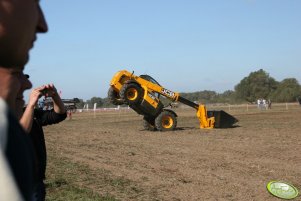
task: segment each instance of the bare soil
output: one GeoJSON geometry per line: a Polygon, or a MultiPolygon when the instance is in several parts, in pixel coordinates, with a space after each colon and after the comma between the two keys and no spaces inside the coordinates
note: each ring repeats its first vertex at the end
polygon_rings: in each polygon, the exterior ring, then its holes
{"type": "MultiPolygon", "coordinates": [[[[108,194],[119,200],[163,200],[186,201],[206,200],[273,201],[278,199],[268,193],[266,186],[269,181],[274,180],[288,181],[301,190],[301,107],[297,107],[287,110],[275,110],[248,112],[229,112],[239,120],[237,127],[226,129],[199,129],[199,124],[194,111],[189,109],[177,109],[178,119],[178,129],[172,132],[155,132],[142,130],[142,117],[131,111],[104,111],[95,113],[75,113],[72,117],[57,125],[46,127],[45,131],[48,153],[53,158],[63,158],[74,164],[79,164],[85,167],[86,171],[78,172],[78,178],[77,185],[87,188],[100,195],[108,194]]],[[[51,167],[52,161],[47,161],[51,167]]]]}

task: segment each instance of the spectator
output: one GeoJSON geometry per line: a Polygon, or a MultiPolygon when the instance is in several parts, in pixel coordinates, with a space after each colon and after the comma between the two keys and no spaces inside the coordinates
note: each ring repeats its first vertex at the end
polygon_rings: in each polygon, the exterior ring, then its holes
{"type": "Polygon", "coordinates": [[[0,91],[0,162],[1,166],[0,171],[0,200],[31,200],[32,192],[33,169],[32,165],[33,157],[32,147],[28,137],[24,132],[17,120],[15,115],[19,115],[20,109],[24,103],[23,96],[23,91],[31,87],[31,83],[26,80],[22,70],[29,58],[28,53],[36,38],[36,33],[41,32],[47,32],[47,26],[43,14],[39,5],[39,1],[27,0],[0,0],[0,91]],[[9,183],[5,183],[7,180],[9,183]]]}
{"type": "Polygon", "coordinates": [[[14,177],[12,173],[8,163],[7,162],[5,154],[7,143],[7,136],[6,136],[8,128],[7,121],[8,121],[7,112],[8,109],[6,104],[1,98],[0,100],[0,198],[6,200],[22,200],[22,198],[18,188],[15,182],[14,177]]]}
{"type": "Polygon", "coordinates": [[[45,190],[45,185],[44,183],[46,167],[46,148],[44,134],[42,126],[45,126],[61,122],[66,118],[66,111],[64,105],[53,84],[47,84],[49,85],[44,85],[35,89],[31,92],[29,102],[20,121],[21,124],[25,130],[29,135],[33,143],[36,157],[35,166],[36,171],[34,189],[34,201],[44,201],[46,193],[45,190]],[[53,101],[53,110],[44,110],[37,108],[35,108],[41,96],[51,97],[53,101]]]}
{"type": "Polygon", "coordinates": [[[263,109],[265,106],[265,100],[263,98],[259,98],[261,99],[258,99],[257,104],[258,102],[258,107],[260,110],[264,110],[263,109]]]}
{"type": "Polygon", "coordinates": [[[300,107],[301,105],[301,97],[298,97],[297,99],[299,103],[300,107]]]}
{"type": "Polygon", "coordinates": [[[257,108],[260,109],[260,99],[258,99],[257,102],[257,108]]]}
{"type": "Polygon", "coordinates": [[[268,103],[268,109],[271,109],[272,105],[272,102],[269,98],[268,103]]]}
{"type": "MultiPolygon", "coordinates": [[[[4,100],[0,112],[3,116],[1,125],[4,129],[0,131],[1,133],[1,144],[0,149],[6,161],[0,161],[0,163],[7,163],[10,173],[13,177],[11,180],[17,182],[14,184],[18,190],[13,191],[20,191],[22,197],[26,200],[30,200],[31,198],[33,183],[33,153],[31,143],[15,117],[22,114],[22,105],[24,105],[23,92],[27,89],[31,88],[31,84],[24,76],[22,68],[6,68],[0,67],[0,97],[4,100]]],[[[0,195],[2,195],[2,190],[5,195],[10,189],[4,187],[0,189],[0,195]]],[[[0,179],[4,178],[4,176],[0,174],[0,179]]],[[[1,200],[11,200],[9,199],[3,199],[1,196],[1,200]]]]}
{"type": "Polygon", "coordinates": [[[0,0],[0,62],[0,66],[7,67],[11,67],[11,68],[24,66],[28,62],[29,56],[29,51],[33,46],[33,44],[36,39],[36,33],[43,33],[47,32],[48,28],[38,1],[28,0],[0,0]]]}

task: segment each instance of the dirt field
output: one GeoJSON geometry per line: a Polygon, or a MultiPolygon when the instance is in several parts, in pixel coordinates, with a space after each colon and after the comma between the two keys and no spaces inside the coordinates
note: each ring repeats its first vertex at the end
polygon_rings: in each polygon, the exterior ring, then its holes
{"type": "MultiPolygon", "coordinates": [[[[291,183],[301,190],[301,107],[296,106],[287,110],[275,109],[264,111],[230,111],[239,121],[236,128],[224,129],[202,130],[198,128],[199,124],[194,111],[190,109],[177,109],[178,119],[178,129],[173,132],[153,132],[142,130],[142,117],[131,111],[104,111],[95,113],[75,113],[72,117],[57,125],[46,127],[45,132],[49,157],[47,178],[48,186],[48,197],[63,189],[67,184],[80,189],[87,189],[94,194],[107,197],[107,200],[159,200],[184,201],[209,200],[266,201],[279,200],[267,192],[266,187],[267,183],[272,180],[282,180],[291,183]],[[64,180],[59,179],[64,176],[64,180]]],[[[52,199],[59,200],[59,195],[58,197],[52,199]]]]}

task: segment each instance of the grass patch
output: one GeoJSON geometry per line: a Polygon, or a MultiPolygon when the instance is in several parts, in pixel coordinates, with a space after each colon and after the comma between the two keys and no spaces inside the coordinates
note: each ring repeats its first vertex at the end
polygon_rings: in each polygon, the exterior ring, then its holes
{"type": "Polygon", "coordinates": [[[118,201],[113,196],[109,195],[103,195],[105,196],[98,195],[92,191],[86,188],[82,188],[75,186],[70,185],[68,184],[64,184],[62,185],[60,181],[53,181],[51,180],[46,183],[47,187],[47,196],[46,200],[52,201],[64,201],[68,200],[77,201],[118,201]]]}
{"type": "Polygon", "coordinates": [[[101,195],[95,192],[85,184],[92,181],[94,182],[91,178],[94,174],[87,166],[77,163],[72,162],[65,158],[55,156],[56,154],[51,155],[51,151],[48,157],[48,165],[46,175],[46,200],[51,201],[53,200],[58,201],[64,201],[68,200],[77,201],[119,201],[114,196],[107,193],[101,195]]]}
{"type": "Polygon", "coordinates": [[[132,181],[123,177],[117,177],[112,175],[109,171],[102,169],[92,169],[88,165],[78,162],[74,162],[57,154],[50,148],[49,152],[46,176],[46,193],[47,191],[46,200],[50,201],[54,200],[91,201],[116,201],[121,200],[129,195],[132,199],[137,198],[143,194],[143,190],[132,181]]]}

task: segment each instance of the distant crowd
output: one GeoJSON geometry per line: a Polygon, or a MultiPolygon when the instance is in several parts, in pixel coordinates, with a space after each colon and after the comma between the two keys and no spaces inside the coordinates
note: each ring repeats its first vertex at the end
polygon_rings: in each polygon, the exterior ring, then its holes
{"type": "Polygon", "coordinates": [[[266,100],[262,98],[261,98],[257,100],[257,105],[258,109],[262,110],[266,109],[264,110],[271,109],[272,103],[270,99],[268,100],[266,100]]]}

